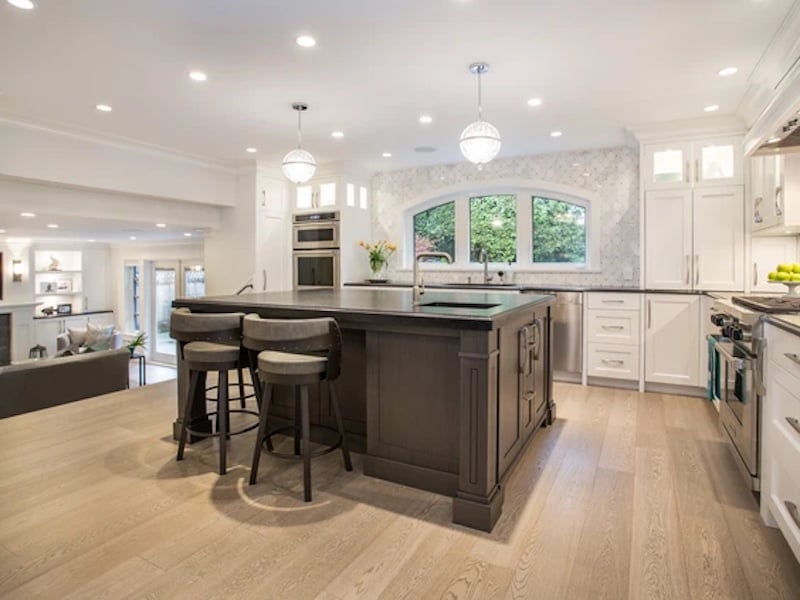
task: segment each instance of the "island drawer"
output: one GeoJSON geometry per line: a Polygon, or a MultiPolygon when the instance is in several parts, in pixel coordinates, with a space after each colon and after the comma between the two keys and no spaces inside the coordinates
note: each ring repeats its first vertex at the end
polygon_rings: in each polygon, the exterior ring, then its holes
{"type": "Polygon", "coordinates": [[[774,327],[774,332],[770,340],[767,350],[770,362],[774,363],[783,368],[791,374],[800,378],[800,337],[774,327]]]}
{"type": "Polygon", "coordinates": [[[769,508],[783,534],[798,560],[800,560],[800,485],[796,471],[797,460],[796,456],[793,462],[788,462],[785,455],[793,450],[787,447],[788,441],[782,437],[777,437],[774,446],[774,453],[769,463],[770,477],[769,508]]]}
{"type": "Polygon", "coordinates": [[[639,310],[640,306],[640,297],[638,293],[588,293],[588,309],[634,310],[639,310]]]}
{"type": "Polygon", "coordinates": [[[587,334],[589,343],[595,342],[634,345],[639,345],[639,312],[628,310],[588,310],[587,334]]]}
{"type": "Polygon", "coordinates": [[[639,380],[639,350],[637,346],[631,346],[612,344],[589,343],[588,348],[588,369],[587,374],[590,376],[634,380],[639,380]]]}

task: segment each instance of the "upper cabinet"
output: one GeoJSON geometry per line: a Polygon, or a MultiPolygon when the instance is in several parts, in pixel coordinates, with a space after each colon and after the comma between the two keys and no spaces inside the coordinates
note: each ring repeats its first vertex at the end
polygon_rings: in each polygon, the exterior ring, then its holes
{"type": "Polygon", "coordinates": [[[759,235],[797,235],[800,231],[800,154],[788,154],[769,156],[757,156],[750,158],[751,174],[750,209],[751,230],[759,235]]]}
{"type": "Polygon", "coordinates": [[[683,189],[693,187],[743,183],[743,169],[741,139],[737,137],[723,137],[688,141],[682,141],[648,144],[644,146],[643,183],[645,189],[683,189]]]}
{"type": "Polygon", "coordinates": [[[323,209],[350,209],[369,210],[369,193],[368,188],[365,184],[357,182],[347,176],[337,176],[296,186],[295,203],[295,211],[301,211],[323,209]]]}

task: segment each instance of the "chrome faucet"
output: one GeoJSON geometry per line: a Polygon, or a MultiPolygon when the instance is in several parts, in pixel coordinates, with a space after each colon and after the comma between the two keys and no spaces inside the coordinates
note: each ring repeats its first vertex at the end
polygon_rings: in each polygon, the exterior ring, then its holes
{"type": "Polygon", "coordinates": [[[445,252],[421,252],[417,254],[416,253],[413,264],[413,303],[415,306],[420,304],[420,298],[424,293],[424,283],[421,278],[418,282],[419,261],[423,258],[444,258],[448,264],[452,264],[453,260],[450,254],[445,252]]]}
{"type": "Polygon", "coordinates": [[[479,261],[483,263],[483,283],[487,283],[492,282],[493,276],[488,274],[488,255],[485,249],[482,249],[479,256],[479,261]]]}

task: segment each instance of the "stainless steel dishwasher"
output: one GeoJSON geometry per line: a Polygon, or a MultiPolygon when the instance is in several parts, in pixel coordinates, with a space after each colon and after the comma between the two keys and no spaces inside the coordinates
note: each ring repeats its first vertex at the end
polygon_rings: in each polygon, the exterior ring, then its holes
{"type": "Polygon", "coordinates": [[[553,378],[558,381],[581,382],[583,360],[582,351],[583,347],[582,340],[582,292],[562,292],[542,290],[526,290],[527,293],[549,294],[555,296],[556,300],[551,309],[552,324],[553,370],[553,378]]]}

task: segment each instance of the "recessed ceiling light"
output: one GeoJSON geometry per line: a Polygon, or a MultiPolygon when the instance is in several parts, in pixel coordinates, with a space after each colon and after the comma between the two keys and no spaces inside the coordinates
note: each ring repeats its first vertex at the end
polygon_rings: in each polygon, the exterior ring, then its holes
{"type": "Polygon", "coordinates": [[[193,234],[190,232],[186,232],[182,235],[184,235],[184,237],[191,237],[193,234]]]}
{"type": "Polygon", "coordinates": [[[166,224],[162,223],[157,223],[156,226],[158,228],[166,228],[166,224]]]}
{"type": "Polygon", "coordinates": [[[432,153],[436,151],[436,148],[431,146],[419,146],[414,148],[414,152],[419,153],[432,153]]]}
{"type": "Polygon", "coordinates": [[[574,167],[580,167],[581,165],[581,163],[579,162],[575,162],[571,165],[574,167]]]}
{"type": "Polygon", "coordinates": [[[383,154],[382,152],[382,157],[385,158],[390,158],[392,157],[392,153],[388,152],[384,152],[383,154]]]}
{"type": "Polygon", "coordinates": [[[723,77],[727,76],[731,76],[738,72],[738,68],[736,67],[727,67],[718,71],[718,75],[723,77]]]}
{"type": "Polygon", "coordinates": [[[135,236],[129,236],[129,239],[134,241],[138,238],[135,236]]]}
{"type": "Polygon", "coordinates": [[[57,224],[47,224],[47,228],[54,229],[60,228],[59,227],[59,225],[57,224]]]}
{"type": "Polygon", "coordinates": [[[563,135],[561,131],[552,131],[550,134],[551,137],[560,137],[563,135]]]}
{"type": "Polygon", "coordinates": [[[245,149],[247,153],[255,153],[257,152],[257,148],[253,147],[249,147],[245,149]]]}
{"type": "Polygon", "coordinates": [[[296,38],[296,43],[300,46],[306,48],[314,47],[316,44],[316,40],[312,37],[308,35],[301,35],[296,38]]]}
{"type": "Polygon", "coordinates": [[[340,139],[344,137],[344,133],[341,131],[333,131],[330,135],[334,138],[340,139]]]}
{"type": "Polygon", "coordinates": [[[207,76],[204,72],[198,71],[191,71],[189,74],[189,78],[197,82],[203,82],[207,80],[207,76]]]}
{"type": "Polygon", "coordinates": [[[423,124],[428,124],[432,123],[433,119],[432,116],[428,115],[421,115],[419,118],[419,122],[423,124]]]}
{"type": "Polygon", "coordinates": [[[20,216],[28,218],[32,218],[36,216],[35,213],[27,212],[23,212],[19,214],[21,215],[20,216]]]}
{"type": "Polygon", "coordinates": [[[542,99],[538,98],[530,98],[527,102],[528,106],[534,107],[542,105],[542,99]]]}
{"type": "Polygon", "coordinates": [[[714,112],[720,109],[719,105],[709,105],[705,107],[704,106],[704,111],[707,112],[714,112]]]}
{"type": "Polygon", "coordinates": [[[104,104],[98,104],[97,106],[96,104],[96,109],[102,112],[110,112],[112,111],[112,107],[108,105],[104,104]]]}
{"type": "Polygon", "coordinates": [[[87,242],[92,243],[93,243],[97,240],[93,239],[88,239],[87,242]]]}
{"type": "Polygon", "coordinates": [[[34,3],[30,0],[7,0],[9,4],[16,7],[21,9],[30,10],[35,7],[34,3]]]}
{"type": "Polygon", "coordinates": [[[4,229],[0,229],[0,234],[5,234],[6,232],[6,230],[4,229]]]}
{"type": "Polygon", "coordinates": [[[776,143],[781,141],[781,138],[779,137],[772,137],[767,140],[767,143],[770,144],[776,143]]]}

